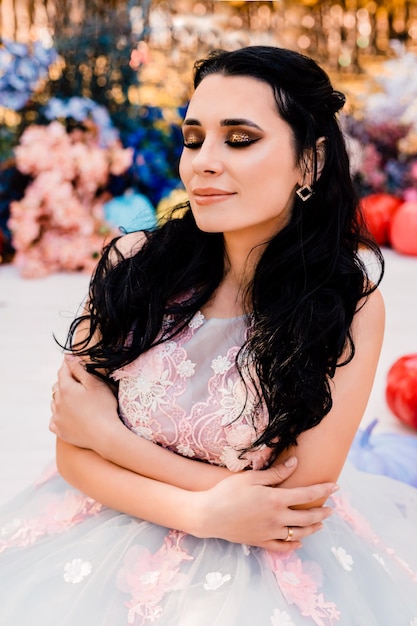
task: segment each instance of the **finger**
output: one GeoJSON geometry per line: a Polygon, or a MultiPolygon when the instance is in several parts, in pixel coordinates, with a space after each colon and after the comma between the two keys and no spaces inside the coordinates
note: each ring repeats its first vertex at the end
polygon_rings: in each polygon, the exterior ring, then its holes
{"type": "Polygon", "coordinates": [[[273,552],[282,553],[286,553],[298,549],[302,547],[302,543],[299,541],[285,542],[281,540],[277,539],[278,540],[271,540],[261,545],[260,547],[273,552]]]}
{"type": "Polygon", "coordinates": [[[57,380],[53,385],[52,387],[51,394],[51,406],[55,403],[56,397],[56,396],[59,392],[59,384],[57,380]]]}
{"type": "Polygon", "coordinates": [[[83,359],[72,354],[66,354],[64,359],[70,374],[72,378],[78,382],[87,389],[102,387],[107,387],[106,383],[87,371],[84,360],[83,359]]]}
{"type": "Polygon", "coordinates": [[[283,528],[284,536],[281,540],[286,543],[290,543],[299,542],[306,537],[311,535],[317,532],[323,528],[323,524],[320,522],[304,527],[290,526],[283,528]]]}
{"type": "Polygon", "coordinates": [[[85,369],[83,362],[81,359],[71,354],[66,354],[64,357],[64,361],[67,366],[70,373],[78,382],[85,384],[89,376],[85,369]]]}
{"type": "Polygon", "coordinates": [[[57,434],[57,431],[55,422],[53,418],[54,417],[52,417],[49,422],[49,431],[53,433],[53,434],[57,434]]]}
{"type": "Polygon", "coordinates": [[[310,509],[296,509],[298,510],[289,509],[285,521],[287,526],[294,526],[303,528],[313,526],[322,522],[330,516],[331,516],[334,510],[329,507],[317,507],[310,509]]]}
{"type": "Polygon", "coordinates": [[[71,389],[75,388],[73,387],[74,382],[83,387],[87,387],[88,375],[85,371],[81,365],[81,376],[79,368],[71,368],[70,361],[64,358],[64,360],[58,372],[58,377],[60,388],[65,391],[67,388],[71,389]]]}
{"type": "Polygon", "coordinates": [[[297,465],[297,459],[295,456],[291,456],[282,463],[273,466],[265,470],[255,471],[252,472],[252,476],[256,484],[261,484],[267,486],[274,486],[286,480],[294,471],[297,465]]]}
{"type": "Polygon", "coordinates": [[[279,502],[284,502],[288,506],[294,506],[307,505],[318,501],[325,500],[333,493],[338,490],[338,485],[334,483],[328,482],[305,487],[283,488],[279,489],[279,502]]]}
{"type": "Polygon", "coordinates": [[[65,360],[61,363],[61,365],[57,373],[58,381],[58,385],[62,388],[64,388],[67,381],[71,379],[72,377],[71,373],[65,360]]]}
{"type": "Polygon", "coordinates": [[[54,400],[52,400],[50,405],[51,411],[51,415],[48,427],[51,432],[57,435],[58,429],[56,417],[56,408],[54,400]]]}

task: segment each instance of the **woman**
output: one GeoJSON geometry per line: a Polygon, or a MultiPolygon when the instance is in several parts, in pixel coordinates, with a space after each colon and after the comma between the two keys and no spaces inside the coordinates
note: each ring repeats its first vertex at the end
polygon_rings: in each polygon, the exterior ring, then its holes
{"type": "Polygon", "coordinates": [[[151,233],[130,234],[107,247],[93,277],[85,313],[72,324],[67,347],[74,354],[65,360],[53,391],[51,430],[57,434],[57,464],[60,473],[10,505],[4,513],[2,572],[6,573],[0,592],[8,626],[23,623],[85,625],[157,624],[186,626],[279,625],[413,625],[417,622],[416,579],[417,553],[410,539],[417,512],[416,491],[387,479],[358,475],[348,467],[341,478],[346,488],[336,496],[338,478],[368,399],[382,342],[384,313],[376,279],[370,280],[358,250],[368,250],[383,267],[380,252],[363,234],[343,139],[335,115],[345,100],[314,61],[290,51],[269,47],[251,47],[232,52],[216,52],[195,66],[195,90],[183,124],[184,146],[179,172],[189,196],[190,210],[151,233]],[[349,496],[363,508],[368,521],[349,503],[349,496]],[[108,382],[117,387],[117,401],[108,382]]]}

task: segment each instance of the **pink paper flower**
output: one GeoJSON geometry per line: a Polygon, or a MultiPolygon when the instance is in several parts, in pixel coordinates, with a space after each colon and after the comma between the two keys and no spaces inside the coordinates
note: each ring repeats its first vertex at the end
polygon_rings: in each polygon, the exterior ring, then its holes
{"type": "Polygon", "coordinates": [[[103,192],[108,182],[110,174],[121,174],[130,166],[132,159],[132,149],[124,149],[118,141],[107,147],[99,146],[99,136],[94,124],[87,125],[85,129],[76,129],[69,134],[60,122],[55,121],[46,126],[32,125],[25,130],[15,151],[17,168],[23,173],[30,175],[34,180],[27,186],[23,199],[11,203],[8,226],[12,232],[12,243],[16,252],[14,261],[24,277],[37,277],[60,271],[92,271],[106,239],[117,234],[104,220],[103,204],[109,198],[103,192]]]}

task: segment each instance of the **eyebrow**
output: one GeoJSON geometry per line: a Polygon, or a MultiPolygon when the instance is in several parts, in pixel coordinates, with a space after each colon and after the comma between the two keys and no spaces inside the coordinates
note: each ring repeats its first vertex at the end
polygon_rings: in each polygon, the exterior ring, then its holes
{"type": "MultiPolygon", "coordinates": [[[[219,125],[223,127],[236,126],[246,126],[258,129],[259,130],[263,130],[257,124],[247,119],[243,118],[229,118],[221,121],[219,125]]],[[[192,118],[184,119],[183,126],[202,126],[201,121],[192,118]]]]}

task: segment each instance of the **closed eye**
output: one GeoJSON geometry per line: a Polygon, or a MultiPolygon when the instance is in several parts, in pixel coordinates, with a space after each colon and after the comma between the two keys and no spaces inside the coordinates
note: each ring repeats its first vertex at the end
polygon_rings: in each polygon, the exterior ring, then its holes
{"type": "Polygon", "coordinates": [[[248,137],[241,138],[234,137],[229,139],[224,142],[229,146],[235,148],[240,148],[249,146],[253,144],[258,141],[259,141],[260,138],[256,138],[252,139],[248,137]]]}
{"type": "Polygon", "coordinates": [[[193,149],[198,149],[202,146],[203,142],[202,141],[198,141],[192,140],[193,141],[185,140],[184,139],[183,144],[184,148],[193,149]]]}
{"type": "MultiPolygon", "coordinates": [[[[241,137],[240,134],[238,136],[234,136],[225,140],[225,144],[233,148],[243,148],[251,145],[257,142],[260,138],[241,137]]],[[[203,144],[203,140],[191,139],[184,139],[183,144],[184,148],[193,149],[199,149],[203,144]]]]}
{"type": "MultiPolygon", "coordinates": [[[[244,130],[234,129],[227,129],[227,132],[224,137],[224,143],[228,146],[234,148],[243,148],[251,145],[258,141],[262,138],[244,130]]],[[[200,132],[200,129],[196,130],[187,129],[183,136],[183,144],[184,148],[193,149],[195,150],[201,148],[205,139],[205,135],[200,132]]]]}
{"type": "Polygon", "coordinates": [[[201,133],[190,130],[183,135],[183,147],[191,149],[197,149],[201,147],[203,143],[204,137],[201,133]]]}

